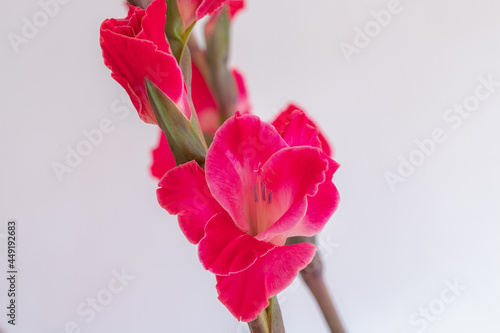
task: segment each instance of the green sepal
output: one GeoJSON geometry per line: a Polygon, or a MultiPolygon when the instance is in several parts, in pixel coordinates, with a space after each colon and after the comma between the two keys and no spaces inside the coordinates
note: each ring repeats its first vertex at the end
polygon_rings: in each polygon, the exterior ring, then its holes
{"type": "MultiPolygon", "coordinates": [[[[174,102],[159,89],[159,88],[146,78],[146,86],[148,97],[153,109],[157,122],[159,126],[165,134],[170,148],[172,152],[177,165],[183,164],[193,160],[195,160],[203,169],[207,150],[203,139],[193,125],[179,109],[174,102]]],[[[191,115],[196,117],[194,108],[191,115]]]]}

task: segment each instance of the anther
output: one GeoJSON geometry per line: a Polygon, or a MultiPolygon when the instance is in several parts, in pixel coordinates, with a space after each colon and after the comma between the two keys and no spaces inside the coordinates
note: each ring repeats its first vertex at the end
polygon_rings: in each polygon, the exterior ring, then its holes
{"type": "Polygon", "coordinates": [[[273,192],[272,189],[269,193],[269,195],[267,201],[268,204],[271,204],[272,200],[272,196],[273,192]]]}
{"type": "Polygon", "coordinates": [[[254,196],[254,201],[257,202],[258,202],[257,186],[256,183],[253,188],[254,196]]]}
{"type": "Polygon", "coordinates": [[[265,180],[262,184],[262,199],[265,203],[266,199],[266,184],[265,180]]]}

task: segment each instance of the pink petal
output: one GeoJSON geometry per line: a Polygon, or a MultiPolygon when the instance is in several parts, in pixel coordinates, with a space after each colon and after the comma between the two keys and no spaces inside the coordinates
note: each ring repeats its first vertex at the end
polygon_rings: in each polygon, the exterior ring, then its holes
{"type": "Polygon", "coordinates": [[[196,17],[198,21],[206,15],[210,15],[218,9],[224,4],[228,2],[228,0],[204,0],[198,8],[196,12],[196,17]]]}
{"type": "Polygon", "coordinates": [[[245,1],[243,0],[229,0],[229,4],[230,12],[231,19],[233,19],[236,14],[245,7],[245,1]]]}
{"type": "Polygon", "coordinates": [[[268,299],[276,295],[292,283],[298,272],[307,266],[312,260],[316,251],[316,247],[312,244],[308,243],[302,243],[293,245],[274,248],[266,255],[260,258],[251,266],[247,269],[241,272],[227,276],[217,276],[217,290],[219,295],[219,299],[238,320],[246,322],[254,320],[269,304],[268,299]]]}
{"type": "Polygon", "coordinates": [[[145,14],[140,25],[142,29],[137,35],[137,38],[148,40],[153,42],[158,48],[158,49],[163,51],[168,52],[169,46],[167,39],[165,35],[164,29],[158,29],[158,27],[164,27],[166,20],[166,12],[167,8],[165,0],[155,0],[145,9],[145,14]]]}
{"type": "Polygon", "coordinates": [[[196,21],[202,19],[206,15],[210,15],[218,9],[225,3],[229,0],[178,0],[177,3],[183,22],[185,30],[196,21]]]}
{"type": "Polygon", "coordinates": [[[159,131],[160,135],[159,138],[158,145],[152,152],[152,164],[150,168],[151,173],[155,178],[160,179],[164,176],[165,173],[176,166],[176,162],[168,144],[167,140],[163,132],[159,131]]]}
{"type": "Polygon", "coordinates": [[[233,69],[232,72],[237,88],[237,104],[236,109],[242,114],[251,114],[251,108],[249,100],[248,94],[243,76],[237,69],[233,69]]]}
{"type": "Polygon", "coordinates": [[[199,258],[204,267],[211,272],[218,275],[227,275],[239,272],[247,268],[251,265],[260,257],[264,256],[275,247],[268,243],[259,241],[238,229],[227,213],[223,212],[214,216],[207,224],[205,228],[205,237],[199,242],[199,258]]]}
{"type": "Polygon", "coordinates": [[[192,98],[200,123],[202,129],[204,133],[215,134],[221,123],[219,110],[215,99],[204,77],[193,61],[192,66],[192,98]]]}
{"type": "MultiPolygon", "coordinates": [[[[219,107],[215,98],[210,88],[202,74],[194,62],[192,64],[192,98],[203,132],[214,135],[221,124],[221,117],[219,107]]],[[[240,72],[233,68],[232,72],[237,88],[237,110],[242,114],[246,114],[250,113],[250,106],[248,98],[248,94],[245,85],[244,80],[240,72]]]]}
{"type": "Polygon", "coordinates": [[[229,0],[228,5],[229,6],[222,6],[217,9],[210,17],[209,21],[205,27],[205,30],[209,35],[212,30],[223,9],[229,7],[229,17],[230,21],[232,21],[237,13],[242,10],[245,6],[245,2],[242,0],[229,0]]]}
{"type": "Polygon", "coordinates": [[[102,23],[100,31],[100,40],[105,65],[111,69],[113,78],[125,88],[138,112],[141,119],[149,123],[157,123],[146,93],[145,78],[147,77],[171,99],[176,102],[189,120],[190,116],[190,109],[187,103],[187,95],[181,71],[176,60],[170,53],[168,44],[163,34],[165,22],[165,2],[161,0],[156,0],[145,10],[131,6],[127,19],[108,19],[102,23]]]}
{"type": "Polygon", "coordinates": [[[159,183],[160,188],[157,191],[158,203],[172,215],[178,215],[178,219],[181,230],[191,243],[196,244],[204,237],[204,228],[208,221],[216,214],[223,210],[212,196],[207,186],[205,179],[205,172],[198,165],[195,161],[191,161],[175,168],[166,173],[159,183]]]}
{"type": "Polygon", "coordinates": [[[103,30],[101,33],[101,44],[105,64],[111,69],[113,78],[119,82],[125,89],[129,95],[142,120],[149,123],[156,123],[153,111],[147,96],[145,84],[146,76],[174,101],[178,101],[182,95],[183,85],[182,75],[174,57],[169,54],[163,52],[157,51],[156,46],[148,41],[138,39],[134,39],[116,34],[110,30],[103,30]]]}
{"type": "Polygon", "coordinates": [[[340,196],[336,187],[333,183],[332,180],[333,175],[339,167],[338,163],[327,157],[328,163],[329,163],[325,181],[319,186],[317,194],[311,197],[308,197],[308,206],[306,214],[299,224],[289,231],[289,237],[296,236],[313,236],[322,230],[337,208],[340,202],[340,196]]]}
{"type": "MultiPolygon", "coordinates": [[[[319,185],[325,182],[325,172],[327,171],[329,164],[324,154],[320,149],[311,147],[302,146],[283,149],[273,155],[263,166],[261,175],[261,179],[266,182],[267,191],[269,191],[266,209],[266,214],[270,219],[274,223],[255,237],[261,240],[268,240],[281,234],[286,233],[299,223],[306,213],[307,205],[307,198],[316,195],[318,191],[319,185]],[[272,190],[272,198],[269,200],[270,193],[272,190]]],[[[322,210],[327,208],[317,207],[322,210]]]]}
{"type": "Polygon", "coordinates": [[[314,147],[321,148],[321,142],[319,139],[319,133],[318,129],[314,127],[309,124],[309,120],[303,112],[299,110],[295,110],[290,113],[286,124],[279,133],[287,143],[290,147],[299,146],[309,146],[314,147]]]}
{"type": "Polygon", "coordinates": [[[320,184],[318,192],[315,196],[308,198],[308,209],[303,219],[292,229],[288,232],[288,237],[299,236],[313,236],[321,231],[329,220],[338,207],[340,201],[340,197],[337,189],[333,183],[331,181],[320,184]]]}
{"type": "Polygon", "coordinates": [[[257,116],[247,115],[237,115],[227,120],[217,132],[213,142],[208,151],[205,163],[207,183],[214,197],[229,214],[241,230],[248,232],[250,227],[245,219],[243,206],[246,202],[253,201],[254,196],[253,189],[257,182],[258,172],[271,155],[287,146],[283,140],[272,126],[261,121],[257,116]]]}
{"type": "MultiPolygon", "coordinates": [[[[290,123],[292,113],[297,110],[305,114],[305,112],[298,107],[292,104],[290,104],[285,110],[278,115],[278,116],[272,123],[279,133],[281,134],[286,132],[290,123]]],[[[327,156],[332,156],[332,151],[326,139],[321,132],[314,122],[309,118],[307,118],[307,124],[314,128],[318,129],[318,137],[321,143],[321,147],[327,156]]]]}

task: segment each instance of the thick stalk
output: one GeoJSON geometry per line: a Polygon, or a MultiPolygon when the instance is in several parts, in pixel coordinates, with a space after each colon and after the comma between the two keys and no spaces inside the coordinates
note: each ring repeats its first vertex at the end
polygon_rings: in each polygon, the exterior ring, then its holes
{"type": "MultiPolygon", "coordinates": [[[[306,284],[315,298],[332,333],[345,333],[345,330],[340,319],[333,302],[323,277],[323,264],[318,253],[317,252],[311,263],[304,269],[300,272],[303,279],[306,284]]],[[[295,244],[305,242],[309,242],[315,244],[315,240],[314,237],[292,237],[287,240],[287,244],[295,244]]]]}
{"type": "Polygon", "coordinates": [[[316,254],[313,260],[305,269],[301,271],[301,275],[304,281],[307,285],[314,296],[332,333],[345,333],[342,323],[338,315],[325,283],[322,272],[323,266],[318,254],[316,254]]]}

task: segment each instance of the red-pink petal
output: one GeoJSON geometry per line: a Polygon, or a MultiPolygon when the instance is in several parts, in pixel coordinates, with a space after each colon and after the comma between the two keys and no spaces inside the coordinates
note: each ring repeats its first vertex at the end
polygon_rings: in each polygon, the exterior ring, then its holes
{"type": "Polygon", "coordinates": [[[175,167],[176,165],[175,159],[171,151],[166,138],[163,132],[159,130],[159,138],[158,145],[152,152],[152,164],[150,168],[152,176],[158,179],[162,178],[166,172],[175,167]]]}
{"type": "Polygon", "coordinates": [[[227,6],[223,6],[219,7],[219,9],[212,13],[212,14],[209,21],[205,27],[205,31],[208,32],[212,31],[213,28],[217,20],[222,12],[223,8],[229,8],[229,17],[230,21],[232,21],[237,13],[242,10],[245,6],[245,2],[242,0],[230,0],[227,4],[227,6]]]}
{"type": "Polygon", "coordinates": [[[240,112],[240,114],[251,114],[251,108],[250,104],[247,90],[243,76],[237,69],[233,69],[232,72],[236,84],[237,90],[237,103],[236,110],[240,112]]]}
{"type": "Polygon", "coordinates": [[[215,98],[210,89],[205,79],[194,62],[192,64],[192,83],[191,87],[192,91],[192,98],[200,123],[202,129],[204,133],[215,134],[221,123],[220,118],[220,113],[215,98]]]}
{"type": "Polygon", "coordinates": [[[204,237],[204,228],[208,221],[216,214],[223,210],[212,196],[207,186],[205,179],[205,173],[194,160],[193,161],[180,165],[166,173],[159,183],[160,188],[156,191],[159,204],[171,214],[178,215],[178,219],[181,230],[191,243],[196,244],[204,237]]]}
{"type": "Polygon", "coordinates": [[[230,16],[232,20],[236,14],[245,7],[245,1],[243,0],[229,0],[230,16]]]}
{"type": "Polygon", "coordinates": [[[206,15],[210,15],[218,9],[225,3],[229,0],[178,0],[177,2],[179,10],[185,29],[186,29],[196,21],[202,18],[206,15]]]}
{"type": "MultiPolygon", "coordinates": [[[[276,153],[266,162],[262,168],[261,179],[266,182],[267,190],[272,193],[272,199],[268,201],[266,208],[266,215],[270,215],[273,222],[265,231],[256,236],[258,239],[267,240],[281,234],[286,233],[299,223],[306,213],[307,205],[307,198],[316,195],[318,191],[319,185],[325,181],[325,172],[327,171],[329,163],[324,154],[320,149],[311,147],[302,146],[283,149],[276,153]]],[[[322,210],[327,208],[317,207],[322,210]]]]}
{"type": "Polygon", "coordinates": [[[333,175],[339,167],[338,163],[324,155],[328,162],[328,169],[325,174],[326,176],[325,181],[319,186],[318,191],[314,196],[307,198],[308,204],[307,211],[303,219],[294,228],[289,231],[288,235],[289,237],[298,236],[313,236],[322,230],[338,207],[340,200],[340,196],[336,187],[333,183],[332,180],[333,175]]]}
{"type": "MultiPolygon", "coordinates": [[[[291,116],[294,111],[298,110],[305,114],[303,110],[296,105],[290,104],[285,110],[281,112],[278,116],[272,123],[277,130],[280,134],[286,133],[290,124],[291,116]]],[[[321,147],[327,156],[331,156],[332,152],[331,148],[326,139],[321,132],[314,122],[309,118],[307,118],[307,124],[314,128],[318,129],[318,137],[321,143],[321,147]]]]}
{"type": "Polygon", "coordinates": [[[299,146],[309,146],[314,147],[321,148],[321,142],[319,139],[319,133],[318,129],[314,127],[309,124],[309,120],[303,112],[299,110],[295,110],[290,113],[286,124],[279,133],[287,143],[290,147],[299,146]]]}
{"type": "Polygon", "coordinates": [[[214,216],[207,224],[205,228],[205,237],[199,242],[199,258],[204,267],[211,272],[218,275],[227,275],[239,272],[247,268],[255,262],[258,258],[263,256],[275,247],[268,243],[260,241],[238,229],[227,213],[223,212],[214,216]]]}
{"type": "Polygon", "coordinates": [[[143,29],[137,34],[137,38],[148,40],[153,42],[158,48],[158,49],[163,51],[168,52],[169,48],[169,45],[165,35],[164,29],[157,29],[161,26],[165,27],[166,17],[166,12],[167,8],[165,0],[155,0],[147,7],[145,11],[145,15],[142,19],[140,26],[143,29]]]}
{"type": "Polygon", "coordinates": [[[288,146],[272,126],[261,121],[257,116],[247,115],[237,115],[227,120],[217,132],[206,158],[206,176],[208,185],[213,195],[220,204],[228,212],[239,228],[246,232],[250,230],[246,220],[242,203],[253,198],[253,187],[256,183],[258,171],[267,160],[276,152],[288,146]]]}
{"type": "Polygon", "coordinates": [[[218,9],[224,4],[228,2],[228,0],[204,0],[200,5],[197,10],[196,13],[196,17],[198,21],[206,15],[210,15],[218,9]]]}
{"type": "MultiPolygon", "coordinates": [[[[198,116],[202,130],[205,133],[214,135],[221,124],[221,119],[220,110],[215,97],[202,74],[194,62],[192,63],[192,100],[198,116]]],[[[242,114],[246,114],[250,113],[250,106],[248,98],[248,95],[242,74],[234,68],[232,72],[237,89],[237,102],[236,109],[242,114]]]]}
{"type": "Polygon", "coordinates": [[[163,52],[157,51],[156,46],[148,41],[138,39],[134,39],[116,34],[110,30],[101,30],[101,44],[105,64],[111,69],[113,78],[119,82],[128,93],[142,120],[149,123],[156,123],[153,111],[148,99],[145,84],[145,78],[148,78],[175,102],[179,100],[182,94],[183,86],[183,81],[181,72],[174,57],[169,54],[163,52]]]}
{"type": "Polygon", "coordinates": [[[186,91],[181,71],[176,60],[170,53],[163,31],[165,24],[165,2],[161,0],[155,0],[146,10],[131,6],[127,19],[118,20],[114,19],[105,20],[101,25],[100,34],[100,40],[105,65],[111,69],[113,78],[123,86],[129,95],[141,118],[147,123],[157,123],[146,93],[145,78],[148,78],[172,100],[176,102],[189,120],[191,112],[186,104],[186,91]]]}
{"type": "Polygon", "coordinates": [[[259,259],[251,266],[247,269],[241,272],[227,276],[217,276],[217,290],[219,295],[219,299],[238,320],[246,322],[254,320],[269,304],[268,299],[276,295],[292,283],[298,272],[307,266],[313,258],[317,248],[313,244],[307,243],[301,243],[293,245],[280,247],[276,247],[267,254],[259,259]]]}

